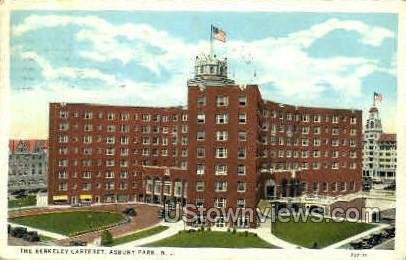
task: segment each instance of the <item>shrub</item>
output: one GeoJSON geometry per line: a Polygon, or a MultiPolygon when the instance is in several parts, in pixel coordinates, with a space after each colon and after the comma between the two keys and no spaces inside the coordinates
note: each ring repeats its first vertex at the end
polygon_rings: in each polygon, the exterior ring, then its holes
{"type": "Polygon", "coordinates": [[[232,233],[235,234],[236,234],[236,228],[234,226],[232,233]]]}
{"type": "Polygon", "coordinates": [[[244,234],[246,238],[248,235],[248,231],[245,231],[244,234]]]}
{"type": "Polygon", "coordinates": [[[113,243],[113,239],[112,235],[109,230],[104,230],[103,232],[102,230],[101,237],[101,245],[106,246],[111,246],[113,243]]]}
{"type": "Polygon", "coordinates": [[[200,231],[204,232],[205,229],[204,226],[201,226],[200,229],[200,231]]]}
{"type": "Polygon", "coordinates": [[[232,230],[229,228],[227,228],[227,232],[230,232],[232,230]]]}

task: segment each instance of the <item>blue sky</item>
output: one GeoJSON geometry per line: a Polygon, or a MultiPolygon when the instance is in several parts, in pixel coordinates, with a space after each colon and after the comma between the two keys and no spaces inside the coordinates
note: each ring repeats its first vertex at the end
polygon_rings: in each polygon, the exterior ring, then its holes
{"type": "Polygon", "coordinates": [[[386,131],[395,132],[395,120],[397,88],[396,67],[397,15],[391,14],[303,13],[229,12],[160,12],[84,11],[76,12],[34,11],[16,11],[11,14],[11,59],[12,121],[11,136],[17,138],[46,138],[48,126],[48,102],[91,102],[108,104],[161,106],[186,104],[186,80],[192,76],[193,59],[196,55],[207,52],[209,48],[210,25],[214,24],[227,32],[227,43],[215,42],[215,51],[221,56],[227,56],[229,61],[229,76],[241,83],[258,83],[264,98],[279,102],[300,105],[356,108],[366,110],[371,104],[374,91],[382,93],[385,97],[380,107],[386,131]]]}

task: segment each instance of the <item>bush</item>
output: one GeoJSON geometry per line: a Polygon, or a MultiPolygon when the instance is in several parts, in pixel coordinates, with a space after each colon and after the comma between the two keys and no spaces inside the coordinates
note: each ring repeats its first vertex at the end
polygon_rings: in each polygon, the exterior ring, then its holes
{"type": "Polygon", "coordinates": [[[104,230],[103,232],[102,230],[101,237],[101,245],[106,246],[111,246],[113,243],[113,239],[112,235],[108,230],[104,230]]]}
{"type": "Polygon", "coordinates": [[[200,229],[200,231],[204,232],[205,230],[204,226],[201,226],[200,229]]]}
{"type": "Polygon", "coordinates": [[[230,232],[232,230],[229,228],[227,228],[227,232],[230,232]]]}
{"type": "Polygon", "coordinates": [[[209,231],[211,231],[211,227],[209,226],[207,229],[207,231],[211,232],[209,231]]]}
{"type": "Polygon", "coordinates": [[[248,231],[245,231],[244,234],[246,238],[248,235],[248,231]]]}
{"type": "Polygon", "coordinates": [[[235,234],[236,234],[236,228],[234,226],[232,233],[235,234]]]}

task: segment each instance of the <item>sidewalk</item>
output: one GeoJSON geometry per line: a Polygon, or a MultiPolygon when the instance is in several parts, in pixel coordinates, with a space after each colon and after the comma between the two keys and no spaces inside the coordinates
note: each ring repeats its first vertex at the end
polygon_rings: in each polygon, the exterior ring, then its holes
{"type": "Polygon", "coordinates": [[[271,224],[268,219],[267,222],[261,224],[261,226],[255,229],[250,230],[250,232],[256,233],[260,238],[273,245],[285,249],[295,249],[301,246],[297,245],[296,245],[283,240],[279,238],[272,234],[271,229],[271,224]]]}
{"type": "Polygon", "coordinates": [[[379,224],[378,226],[361,233],[358,234],[343,240],[336,243],[328,246],[322,249],[336,249],[344,245],[356,240],[360,239],[385,228],[391,226],[388,224],[379,224]]]}
{"type": "Polygon", "coordinates": [[[46,236],[57,239],[57,240],[62,239],[68,238],[68,236],[63,235],[47,231],[22,225],[9,222],[8,223],[13,227],[22,227],[27,228],[27,231],[34,231],[38,232],[38,234],[46,236]]]}
{"type": "Polygon", "coordinates": [[[164,239],[165,238],[175,235],[180,231],[184,229],[184,225],[183,221],[179,221],[175,223],[160,222],[158,225],[168,226],[169,228],[166,230],[154,235],[136,240],[134,241],[118,245],[118,246],[115,247],[134,247],[141,246],[147,244],[164,239]]]}

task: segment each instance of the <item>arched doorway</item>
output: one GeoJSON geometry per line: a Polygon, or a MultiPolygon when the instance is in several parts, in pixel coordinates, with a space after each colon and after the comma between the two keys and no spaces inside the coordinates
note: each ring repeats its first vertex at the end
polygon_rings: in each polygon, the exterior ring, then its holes
{"type": "Polygon", "coordinates": [[[276,188],[275,181],[272,179],[268,179],[265,184],[265,188],[264,192],[265,194],[265,198],[271,200],[269,199],[274,199],[276,196],[276,188]]]}

